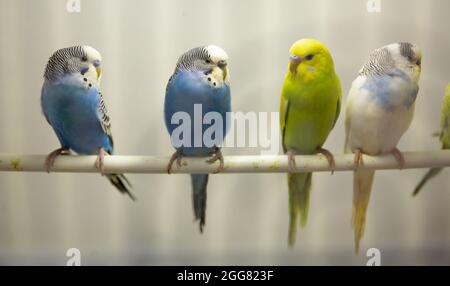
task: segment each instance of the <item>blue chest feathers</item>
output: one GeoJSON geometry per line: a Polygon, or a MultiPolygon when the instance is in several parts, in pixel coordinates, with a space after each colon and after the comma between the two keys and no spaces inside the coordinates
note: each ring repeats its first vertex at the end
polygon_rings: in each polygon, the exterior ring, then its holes
{"type": "Polygon", "coordinates": [[[199,138],[199,130],[203,135],[210,126],[218,127],[214,121],[214,117],[220,119],[222,123],[220,127],[223,139],[228,131],[229,127],[227,123],[227,112],[231,112],[230,88],[226,83],[220,87],[215,87],[208,84],[205,79],[205,75],[200,72],[177,72],[169,82],[167,87],[164,107],[165,123],[170,136],[179,127],[181,122],[176,120],[173,124],[174,115],[180,112],[189,119],[189,134],[183,134],[191,137],[185,141],[187,145],[174,147],[182,150],[183,154],[193,156],[199,156],[211,153],[214,148],[212,148],[202,140],[195,140],[199,138]]]}
{"type": "Polygon", "coordinates": [[[399,108],[404,108],[409,109],[414,103],[419,89],[417,84],[413,83],[405,73],[399,71],[392,74],[388,74],[379,76],[368,77],[365,82],[361,87],[369,92],[371,98],[374,102],[388,111],[393,111],[399,108]]]}
{"type": "Polygon", "coordinates": [[[46,82],[43,87],[41,101],[43,111],[47,119],[53,128],[62,146],[69,148],[80,154],[96,154],[99,148],[103,147],[107,152],[112,152],[112,148],[110,140],[107,134],[103,131],[98,115],[98,108],[100,100],[100,96],[97,89],[93,87],[88,88],[70,85],[62,83],[57,84],[46,82]]]}

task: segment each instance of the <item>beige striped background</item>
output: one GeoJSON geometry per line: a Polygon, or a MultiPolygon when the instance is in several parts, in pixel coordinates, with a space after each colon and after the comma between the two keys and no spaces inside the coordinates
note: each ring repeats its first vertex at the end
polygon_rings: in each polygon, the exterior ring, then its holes
{"type": "MultiPolygon", "coordinates": [[[[58,147],[57,139],[41,114],[39,100],[44,66],[51,53],[58,48],[81,44],[90,44],[102,53],[104,64],[102,87],[112,119],[117,154],[169,155],[172,151],[163,122],[163,100],[166,83],[180,54],[192,47],[213,43],[222,46],[230,55],[233,109],[243,111],[277,111],[283,76],[287,66],[289,46],[301,37],[314,37],[324,42],[331,50],[345,93],[370,51],[385,44],[398,41],[411,41],[422,47],[424,53],[422,78],[415,119],[399,145],[402,150],[436,150],[440,145],[429,135],[438,128],[440,104],[444,89],[450,78],[449,1],[381,0],[381,13],[367,13],[365,0],[317,1],[233,0],[145,1],[81,0],[81,13],[67,13],[65,0],[0,0],[0,153],[23,153],[44,154],[58,147]]],[[[450,264],[450,180],[447,171],[430,183],[418,199],[411,198],[411,191],[425,170],[406,170],[377,172],[362,251],[358,256],[353,254],[353,235],[350,227],[351,205],[351,173],[315,174],[308,227],[299,234],[296,247],[292,252],[287,249],[287,188],[284,175],[215,175],[210,178],[206,232],[202,237],[193,221],[190,200],[190,183],[187,175],[129,175],[139,202],[133,203],[116,192],[103,177],[84,174],[0,173],[0,264],[66,264],[66,249],[73,247],[80,248],[83,264],[127,265],[132,264],[268,264],[273,265],[296,264],[366,264],[365,250],[371,247],[380,248],[383,264],[450,264]]],[[[343,113],[325,145],[334,152],[341,152],[343,147],[343,118],[343,113]]],[[[224,154],[257,154],[258,150],[226,149],[224,154]]]]}

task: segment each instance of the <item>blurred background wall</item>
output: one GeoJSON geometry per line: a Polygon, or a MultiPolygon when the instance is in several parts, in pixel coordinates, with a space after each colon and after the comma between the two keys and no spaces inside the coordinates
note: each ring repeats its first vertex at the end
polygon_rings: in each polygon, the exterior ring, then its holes
{"type": "MultiPolygon", "coordinates": [[[[412,41],[424,49],[423,67],[415,119],[399,145],[401,150],[436,150],[440,145],[431,135],[438,127],[441,101],[446,84],[450,81],[449,1],[382,0],[380,13],[368,13],[365,0],[319,1],[233,0],[145,1],[81,0],[81,13],[66,12],[66,0],[0,0],[0,153],[46,154],[59,146],[56,137],[41,113],[39,100],[45,63],[55,49],[73,45],[88,44],[101,51],[104,62],[102,88],[112,120],[116,153],[126,155],[168,155],[173,152],[163,121],[163,103],[165,86],[179,55],[192,47],[213,43],[228,51],[232,90],[232,104],[235,111],[278,111],[280,91],[287,65],[289,46],[298,38],[313,37],[326,43],[333,55],[337,72],[341,78],[345,98],[352,81],[372,50],[391,42],[412,41]]],[[[382,264],[450,264],[450,180],[447,171],[430,183],[416,199],[411,198],[412,189],[426,170],[381,171],[377,173],[368,214],[366,233],[359,256],[353,253],[353,235],[350,225],[352,193],[352,180],[349,172],[315,174],[308,226],[299,233],[296,247],[292,252],[287,249],[288,212],[286,179],[282,174],[213,175],[209,184],[206,233],[201,236],[193,219],[190,200],[190,183],[188,175],[129,175],[139,200],[135,203],[121,195],[99,174],[0,173],[0,264],[42,264],[63,265],[67,262],[66,249],[73,247],[80,248],[83,264],[127,265],[132,264],[163,265],[186,264],[265,264],[276,265],[345,264],[362,265],[366,263],[365,250],[372,247],[380,248],[382,264]]],[[[342,153],[345,117],[343,112],[325,146],[334,152],[342,153]]],[[[259,154],[259,149],[224,149],[224,154],[259,154]]]]}

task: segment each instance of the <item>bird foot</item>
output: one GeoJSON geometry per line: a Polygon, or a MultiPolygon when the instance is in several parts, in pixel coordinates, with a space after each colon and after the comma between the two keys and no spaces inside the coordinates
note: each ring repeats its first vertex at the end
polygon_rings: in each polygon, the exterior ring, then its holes
{"type": "Polygon", "coordinates": [[[46,157],[45,164],[44,163],[47,173],[50,173],[50,169],[52,168],[57,157],[61,155],[66,155],[70,153],[68,148],[62,147],[53,151],[46,157]]]}
{"type": "Polygon", "coordinates": [[[361,149],[356,149],[354,155],[355,153],[354,160],[355,169],[356,171],[359,167],[364,165],[363,157],[363,153],[361,149]]]}
{"type": "Polygon", "coordinates": [[[168,164],[167,169],[167,173],[170,174],[171,174],[172,170],[172,166],[175,161],[176,161],[178,167],[181,168],[181,161],[183,157],[182,152],[178,150],[171,156],[171,157],[168,164]]]}
{"type": "Polygon", "coordinates": [[[316,151],[321,154],[325,156],[328,162],[329,166],[331,170],[331,174],[333,174],[335,170],[335,166],[336,168],[334,157],[331,152],[326,149],[322,148],[320,148],[316,151]]]}
{"type": "Polygon", "coordinates": [[[391,153],[394,157],[399,165],[399,168],[400,170],[404,168],[405,166],[405,160],[403,155],[399,149],[397,148],[395,148],[391,153]]]}
{"type": "Polygon", "coordinates": [[[219,160],[219,167],[212,173],[215,174],[216,174],[220,172],[224,169],[224,159],[221,151],[220,148],[216,147],[214,153],[212,157],[206,161],[207,163],[212,164],[219,160]]]}
{"type": "Polygon", "coordinates": [[[294,173],[296,169],[296,165],[295,158],[296,152],[293,150],[288,150],[286,154],[287,154],[288,158],[288,172],[290,173],[294,173]]]}
{"type": "Polygon", "coordinates": [[[100,170],[102,176],[106,175],[105,174],[104,165],[104,159],[105,155],[109,155],[108,154],[103,148],[100,148],[99,151],[97,158],[95,162],[95,166],[100,170]]]}

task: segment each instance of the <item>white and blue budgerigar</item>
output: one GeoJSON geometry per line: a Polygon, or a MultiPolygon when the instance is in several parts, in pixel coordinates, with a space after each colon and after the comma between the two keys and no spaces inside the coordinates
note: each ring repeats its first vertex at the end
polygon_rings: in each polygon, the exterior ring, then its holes
{"type": "Polygon", "coordinates": [[[401,169],[404,165],[404,159],[402,154],[397,148],[397,144],[410,125],[413,118],[416,97],[419,89],[419,80],[421,69],[421,50],[415,45],[403,42],[388,45],[375,50],[370,56],[368,61],[360,71],[358,76],[353,82],[347,100],[345,125],[346,129],[346,141],[345,145],[346,151],[355,153],[355,161],[356,169],[354,173],[353,192],[353,205],[352,224],[354,229],[355,251],[359,251],[359,244],[364,232],[366,216],[374,175],[374,170],[358,170],[358,166],[363,164],[362,154],[375,155],[391,153],[396,159],[401,169]]]}
{"type": "MultiPolygon", "coordinates": [[[[49,173],[57,156],[69,153],[71,149],[78,154],[89,155],[98,155],[96,165],[104,175],[104,168],[103,163],[105,154],[113,154],[113,143],[110,120],[99,88],[101,76],[101,65],[102,61],[100,53],[92,47],[86,46],[75,46],[57,50],[50,58],[47,64],[44,75],[45,80],[41,91],[41,106],[46,119],[53,128],[59,140],[61,147],[50,153],[47,158],[45,164],[49,173]]],[[[126,177],[122,174],[105,174],[111,183],[122,193],[127,195],[134,200],[135,198],[129,190],[130,184],[126,177]]]]}
{"type": "MultiPolygon", "coordinates": [[[[228,57],[223,49],[214,45],[209,45],[192,49],[183,54],[179,59],[174,72],[167,84],[164,107],[165,123],[176,151],[168,164],[168,172],[171,172],[172,164],[176,161],[180,167],[182,157],[213,156],[206,162],[213,163],[220,160],[219,171],[223,168],[223,157],[220,150],[220,146],[228,130],[226,113],[231,111],[231,105],[229,79],[229,74],[227,65],[228,57]],[[215,113],[221,119],[220,128],[216,134],[221,138],[216,138],[214,146],[203,140],[202,134],[215,123],[205,123],[207,113],[215,113]],[[191,127],[184,135],[184,144],[174,144],[176,129],[180,127],[178,121],[172,119],[181,112],[189,116],[191,127]],[[196,118],[200,118],[200,129],[194,126],[196,118]]],[[[204,231],[205,220],[208,174],[191,174],[193,207],[195,219],[199,221],[200,232],[204,231]]]]}

